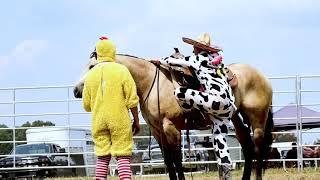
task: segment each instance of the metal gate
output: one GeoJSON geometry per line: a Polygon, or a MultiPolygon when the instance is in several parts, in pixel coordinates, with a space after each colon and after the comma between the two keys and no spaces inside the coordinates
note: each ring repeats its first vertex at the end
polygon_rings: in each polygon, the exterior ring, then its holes
{"type": "MultiPolygon", "coordinates": [[[[89,136],[81,138],[72,137],[72,129],[79,128],[90,130],[90,114],[86,113],[82,110],[81,100],[73,98],[73,86],[46,86],[44,87],[27,87],[5,88],[0,88],[0,125],[1,123],[0,132],[3,131],[9,132],[11,139],[7,140],[0,139],[0,147],[6,144],[12,146],[12,153],[0,154],[0,159],[6,157],[12,157],[15,163],[17,156],[15,152],[17,145],[27,143],[33,143],[29,141],[17,139],[19,130],[36,129],[42,129],[45,127],[33,127],[21,126],[27,122],[31,123],[36,120],[49,121],[53,122],[56,126],[44,128],[65,128],[69,134],[66,138],[58,140],[68,142],[65,152],[53,153],[53,155],[64,155],[68,157],[68,162],[66,166],[35,167],[39,169],[66,168],[86,168],[86,175],[93,175],[94,171],[87,169],[95,167],[94,160],[86,161],[79,165],[70,163],[69,158],[75,155],[82,155],[86,158],[90,155],[94,155],[93,148],[89,147],[92,144],[92,140],[89,136]],[[71,151],[72,144],[76,142],[81,142],[88,146],[88,147],[75,152],[71,151]]],[[[301,111],[301,107],[312,107],[315,111],[319,111],[320,76],[288,76],[286,77],[273,77],[269,78],[273,85],[274,89],[274,102],[273,107],[275,111],[285,106],[293,106],[297,109],[295,117],[286,117],[296,122],[296,127],[294,131],[286,132],[274,132],[274,134],[295,134],[297,138],[297,159],[273,159],[269,161],[282,161],[284,166],[286,161],[298,161],[298,171],[303,170],[303,160],[309,160],[315,161],[315,168],[317,168],[317,162],[320,158],[303,158],[303,148],[307,146],[310,147],[318,146],[314,144],[304,144],[303,135],[307,133],[312,133],[320,139],[320,131],[315,131],[311,132],[303,129],[303,123],[305,119],[315,118],[320,120],[320,117],[304,117],[301,111]],[[289,97],[281,97],[282,95],[291,96],[291,101],[289,97]]],[[[145,166],[163,165],[163,162],[155,163],[138,162],[131,165],[140,168],[139,174],[144,175],[143,170],[145,166]]],[[[229,147],[239,152],[238,159],[232,159],[236,163],[244,162],[241,156],[241,147],[237,142],[229,147]]],[[[184,162],[184,164],[196,164],[200,165],[216,163],[216,161],[200,160],[202,161],[184,162]]],[[[30,169],[30,167],[17,167],[14,162],[12,167],[4,167],[0,168],[0,172],[15,169],[30,169]]],[[[196,134],[191,136],[204,137],[211,136],[210,132],[202,134],[196,134]]],[[[149,149],[135,149],[134,153],[146,153],[149,149]]],[[[213,148],[203,148],[193,147],[192,150],[207,151],[213,148]]],[[[133,139],[149,139],[149,136],[137,136],[133,139]]],[[[184,155],[188,148],[183,148],[184,155]]],[[[115,170],[115,165],[113,164],[111,169],[115,170]]],[[[229,133],[230,137],[235,133],[229,133]]],[[[57,141],[57,139],[47,141],[57,141]]]]}

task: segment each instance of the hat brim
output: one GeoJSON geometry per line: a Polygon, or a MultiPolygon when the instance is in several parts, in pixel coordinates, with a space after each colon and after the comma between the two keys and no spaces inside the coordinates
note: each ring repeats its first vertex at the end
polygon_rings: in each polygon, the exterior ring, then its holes
{"type": "Polygon", "coordinates": [[[182,38],[183,42],[184,42],[188,44],[192,45],[198,48],[211,52],[218,52],[222,50],[220,47],[214,47],[208,46],[204,44],[197,41],[193,40],[189,38],[184,37],[182,38]]]}

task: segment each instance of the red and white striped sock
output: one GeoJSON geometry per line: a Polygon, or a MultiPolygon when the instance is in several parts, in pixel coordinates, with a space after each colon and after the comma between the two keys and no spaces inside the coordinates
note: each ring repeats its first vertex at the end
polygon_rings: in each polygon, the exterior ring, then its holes
{"type": "Polygon", "coordinates": [[[96,164],[96,180],[103,180],[107,179],[108,169],[109,164],[111,157],[112,156],[99,156],[101,157],[97,157],[96,164]]]}
{"type": "Polygon", "coordinates": [[[117,157],[117,161],[118,171],[120,179],[121,180],[131,180],[132,172],[130,166],[130,157],[117,157]]]}

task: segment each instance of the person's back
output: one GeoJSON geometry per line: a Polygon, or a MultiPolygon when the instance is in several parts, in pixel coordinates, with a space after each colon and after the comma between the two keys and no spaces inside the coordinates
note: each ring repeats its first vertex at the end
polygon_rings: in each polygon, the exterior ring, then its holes
{"type": "MultiPolygon", "coordinates": [[[[86,82],[89,92],[90,90],[92,95],[91,100],[91,106],[93,116],[93,120],[92,125],[96,127],[101,127],[102,130],[106,125],[111,127],[113,123],[109,124],[107,122],[117,122],[117,124],[130,123],[129,113],[127,113],[128,107],[132,107],[132,104],[128,103],[127,97],[128,99],[131,93],[127,86],[129,79],[127,78],[129,73],[126,67],[120,64],[113,62],[105,62],[100,64],[99,64],[90,71],[86,78],[86,82]]],[[[100,128],[92,132],[93,134],[100,133],[100,128]]]]}

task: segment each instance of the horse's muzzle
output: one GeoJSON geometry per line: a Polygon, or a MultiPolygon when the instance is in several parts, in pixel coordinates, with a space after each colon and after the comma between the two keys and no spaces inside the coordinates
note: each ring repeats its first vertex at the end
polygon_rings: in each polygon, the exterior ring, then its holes
{"type": "Polygon", "coordinates": [[[75,99],[76,98],[82,98],[82,95],[83,85],[79,87],[79,86],[74,87],[73,91],[75,99]]]}

